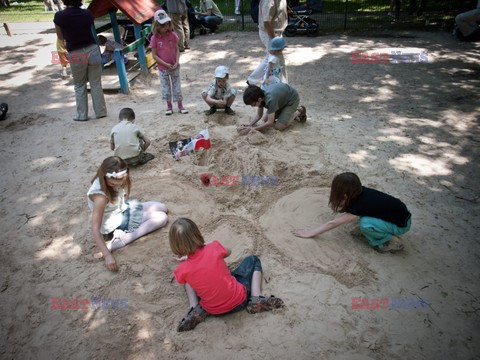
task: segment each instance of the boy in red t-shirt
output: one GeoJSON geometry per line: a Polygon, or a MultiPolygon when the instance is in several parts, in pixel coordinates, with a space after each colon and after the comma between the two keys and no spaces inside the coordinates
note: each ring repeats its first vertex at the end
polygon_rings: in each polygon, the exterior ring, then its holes
{"type": "Polygon", "coordinates": [[[245,308],[251,314],[283,307],[283,301],[275,296],[265,297],[261,295],[262,269],[260,260],[254,255],[246,257],[239,266],[230,274],[224,258],[230,255],[230,250],[226,249],[217,240],[206,245],[198,228],[194,222],[186,218],[180,218],[173,223],[169,232],[169,239],[172,252],[180,257],[186,256],[187,258],[184,262],[180,263],[174,273],[177,282],[184,285],[191,308],[187,315],[180,323],[177,329],[178,332],[191,330],[206,318],[208,314],[217,315],[236,312],[245,308]]]}

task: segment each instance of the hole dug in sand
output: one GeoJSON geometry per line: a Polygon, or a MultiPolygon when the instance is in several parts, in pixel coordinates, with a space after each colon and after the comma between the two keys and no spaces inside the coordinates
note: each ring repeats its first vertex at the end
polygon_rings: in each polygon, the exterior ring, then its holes
{"type": "Polygon", "coordinates": [[[367,283],[374,278],[374,273],[369,267],[367,262],[355,255],[353,238],[345,229],[338,228],[311,239],[298,238],[291,233],[292,229],[306,228],[311,229],[331,220],[335,217],[328,205],[330,188],[301,188],[279,199],[260,219],[260,223],[265,230],[265,236],[285,255],[298,264],[298,270],[304,269],[306,265],[316,267],[319,272],[333,276],[339,282],[349,287],[367,283]]]}

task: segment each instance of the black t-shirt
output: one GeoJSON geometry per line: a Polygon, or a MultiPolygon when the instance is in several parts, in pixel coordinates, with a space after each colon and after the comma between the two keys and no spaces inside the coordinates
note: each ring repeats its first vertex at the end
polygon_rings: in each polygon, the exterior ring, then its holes
{"type": "Polygon", "coordinates": [[[96,43],[91,32],[91,27],[94,23],[94,17],[90,11],[74,7],[68,7],[67,9],[57,12],[54,17],[54,23],[60,27],[66,42],[67,51],[71,52],[71,51],[85,47],[96,43]]]}
{"type": "Polygon", "coordinates": [[[359,196],[353,200],[345,211],[345,212],[360,216],[367,216],[376,218],[393,223],[400,227],[405,227],[411,216],[411,214],[404,203],[398,199],[394,197],[379,191],[362,186],[363,190],[359,196]]]}

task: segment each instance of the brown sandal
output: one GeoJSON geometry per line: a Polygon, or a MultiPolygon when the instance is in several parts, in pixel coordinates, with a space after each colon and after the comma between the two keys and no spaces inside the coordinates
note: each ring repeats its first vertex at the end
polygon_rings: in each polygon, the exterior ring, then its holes
{"type": "Polygon", "coordinates": [[[208,313],[198,304],[195,308],[191,308],[187,314],[187,316],[181,320],[177,328],[177,331],[180,332],[192,330],[200,323],[203,322],[208,315],[208,313]]]}
{"type": "Polygon", "coordinates": [[[284,305],[283,301],[279,298],[278,298],[273,295],[269,297],[260,296],[256,297],[252,297],[252,298],[247,305],[246,311],[251,314],[259,313],[265,311],[269,311],[273,309],[283,307],[284,305]]]}

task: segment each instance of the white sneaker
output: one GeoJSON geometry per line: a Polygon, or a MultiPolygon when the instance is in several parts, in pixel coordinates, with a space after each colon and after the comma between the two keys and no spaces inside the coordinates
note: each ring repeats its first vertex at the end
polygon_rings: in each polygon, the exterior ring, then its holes
{"type": "Polygon", "coordinates": [[[123,241],[122,238],[126,233],[122,230],[116,229],[118,230],[114,230],[112,240],[106,243],[106,246],[109,251],[112,252],[126,245],[123,241]]]}

